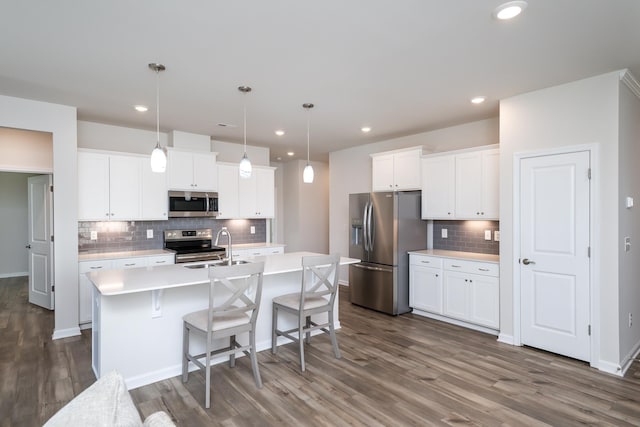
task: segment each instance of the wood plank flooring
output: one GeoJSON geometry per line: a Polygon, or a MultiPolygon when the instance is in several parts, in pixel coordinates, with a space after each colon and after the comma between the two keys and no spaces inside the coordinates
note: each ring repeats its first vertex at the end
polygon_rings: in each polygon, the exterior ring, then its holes
{"type": "MultiPolygon", "coordinates": [[[[584,363],[533,349],[515,347],[498,343],[495,337],[412,315],[393,317],[349,305],[347,288],[341,288],[340,316],[342,328],[337,334],[343,359],[334,359],[328,337],[314,337],[306,350],[307,373],[300,373],[295,344],[280,347],[277,356],[265,351],[258,354],[264,387],[256,390],[247,357],[238,359],[236,369],[220,364],[212,370],[212,408],[203,409],[204,375],[192,372],[186,385],[177,377],[133,390],[131,394],[143,418],[156,410],[166,410],[179,426],[360,426],[449,425],[494,426],[570,426],[577,425],[640,426],[640,368],[636,361],[624,379],[597,372],[584,363]]],[[[81,337],[52,341],[53,313],[27,304],[27,286],[24,278],[0,279],[0,426],[39,426],[68,401],[95,381],[90,366],[90,331],[84,331],[81,337]]]]}

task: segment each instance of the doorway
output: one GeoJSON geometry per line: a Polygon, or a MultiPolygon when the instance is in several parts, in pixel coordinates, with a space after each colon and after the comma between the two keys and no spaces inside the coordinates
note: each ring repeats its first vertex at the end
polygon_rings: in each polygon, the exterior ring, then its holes
{"type": "Polygon", "coordinates": [[[514,261],[514,329],[519,331],[519,344],[531,346],[584,361],[591,361],[591,301],[592,296],[591,273],[591,195],[592,191],[591,174],[592,153],[587,148],[560,152],[528,154],[515,159],[518,181],[518,185],[514,187],[514,201],[516,205],[514,232],[514,247],[519,258],[514,261]]]}

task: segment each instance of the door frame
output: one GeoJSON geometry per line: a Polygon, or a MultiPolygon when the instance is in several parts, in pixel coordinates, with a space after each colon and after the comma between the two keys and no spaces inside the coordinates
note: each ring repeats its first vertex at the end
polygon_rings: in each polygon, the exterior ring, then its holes
{"type": "Polygon", "coordinates": [[[513,153],[513,227],[512,253],[513,283],[513,345],[522,346],[521,331],[521,280],[519,260],[520,256],[520,229],[521,225],[520,216],[520,187],[521,161],[528,158],[588,151],[590,154],[591,180],[589,192],[589,225],[591,256],[589,261],[590,295],[589,315],[591,328],[590,353],[590,366],[597,368],[600,357],[600,290],[599,275],[600,255],[598,250],[601,246],[599,240],[599,211],[598,206],[600,181],[598,173],[600,169],[599,144],[574,145],[552,149],[546,149],[513,153]]]}

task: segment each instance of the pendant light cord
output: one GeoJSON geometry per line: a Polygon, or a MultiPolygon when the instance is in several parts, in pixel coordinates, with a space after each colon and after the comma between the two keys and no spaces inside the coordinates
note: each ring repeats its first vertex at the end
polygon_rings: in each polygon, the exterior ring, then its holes
{"type": "Polygon", "coordinates": [[[310,137],[310,116],[311,112],[309,108],[308,110],[307,119],[307,165],[309,165],[309,157],[310,137]]]}
{"type": "Polygon", "coordinates": [[[244,144],[244,154],[246,157],[246,91],[244,95],[243,110],[243,126],[244,144]]]}
{"type": "Polygon", "coordinates": [[[159,148],[160,147],[159,142],[159,115],[160,107],[159,102],[160,104],[159,89],[159,69],[156,69],[156,124],[157,130],[157,148],[159,148]]]}

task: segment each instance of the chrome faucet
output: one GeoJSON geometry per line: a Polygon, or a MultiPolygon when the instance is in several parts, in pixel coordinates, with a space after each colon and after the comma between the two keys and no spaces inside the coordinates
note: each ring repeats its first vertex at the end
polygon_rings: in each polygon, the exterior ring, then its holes
{"type": "Polygon", "coordinates": [[[219,240],[221,234],[226,233],[226,234],[228,238],[228,244],[226,248],[225,255],[226,256],[228,265],[232,265],[232,237],[227,227],[222,227],[217,233],[214,245],[218,246],[219,240]]]}

